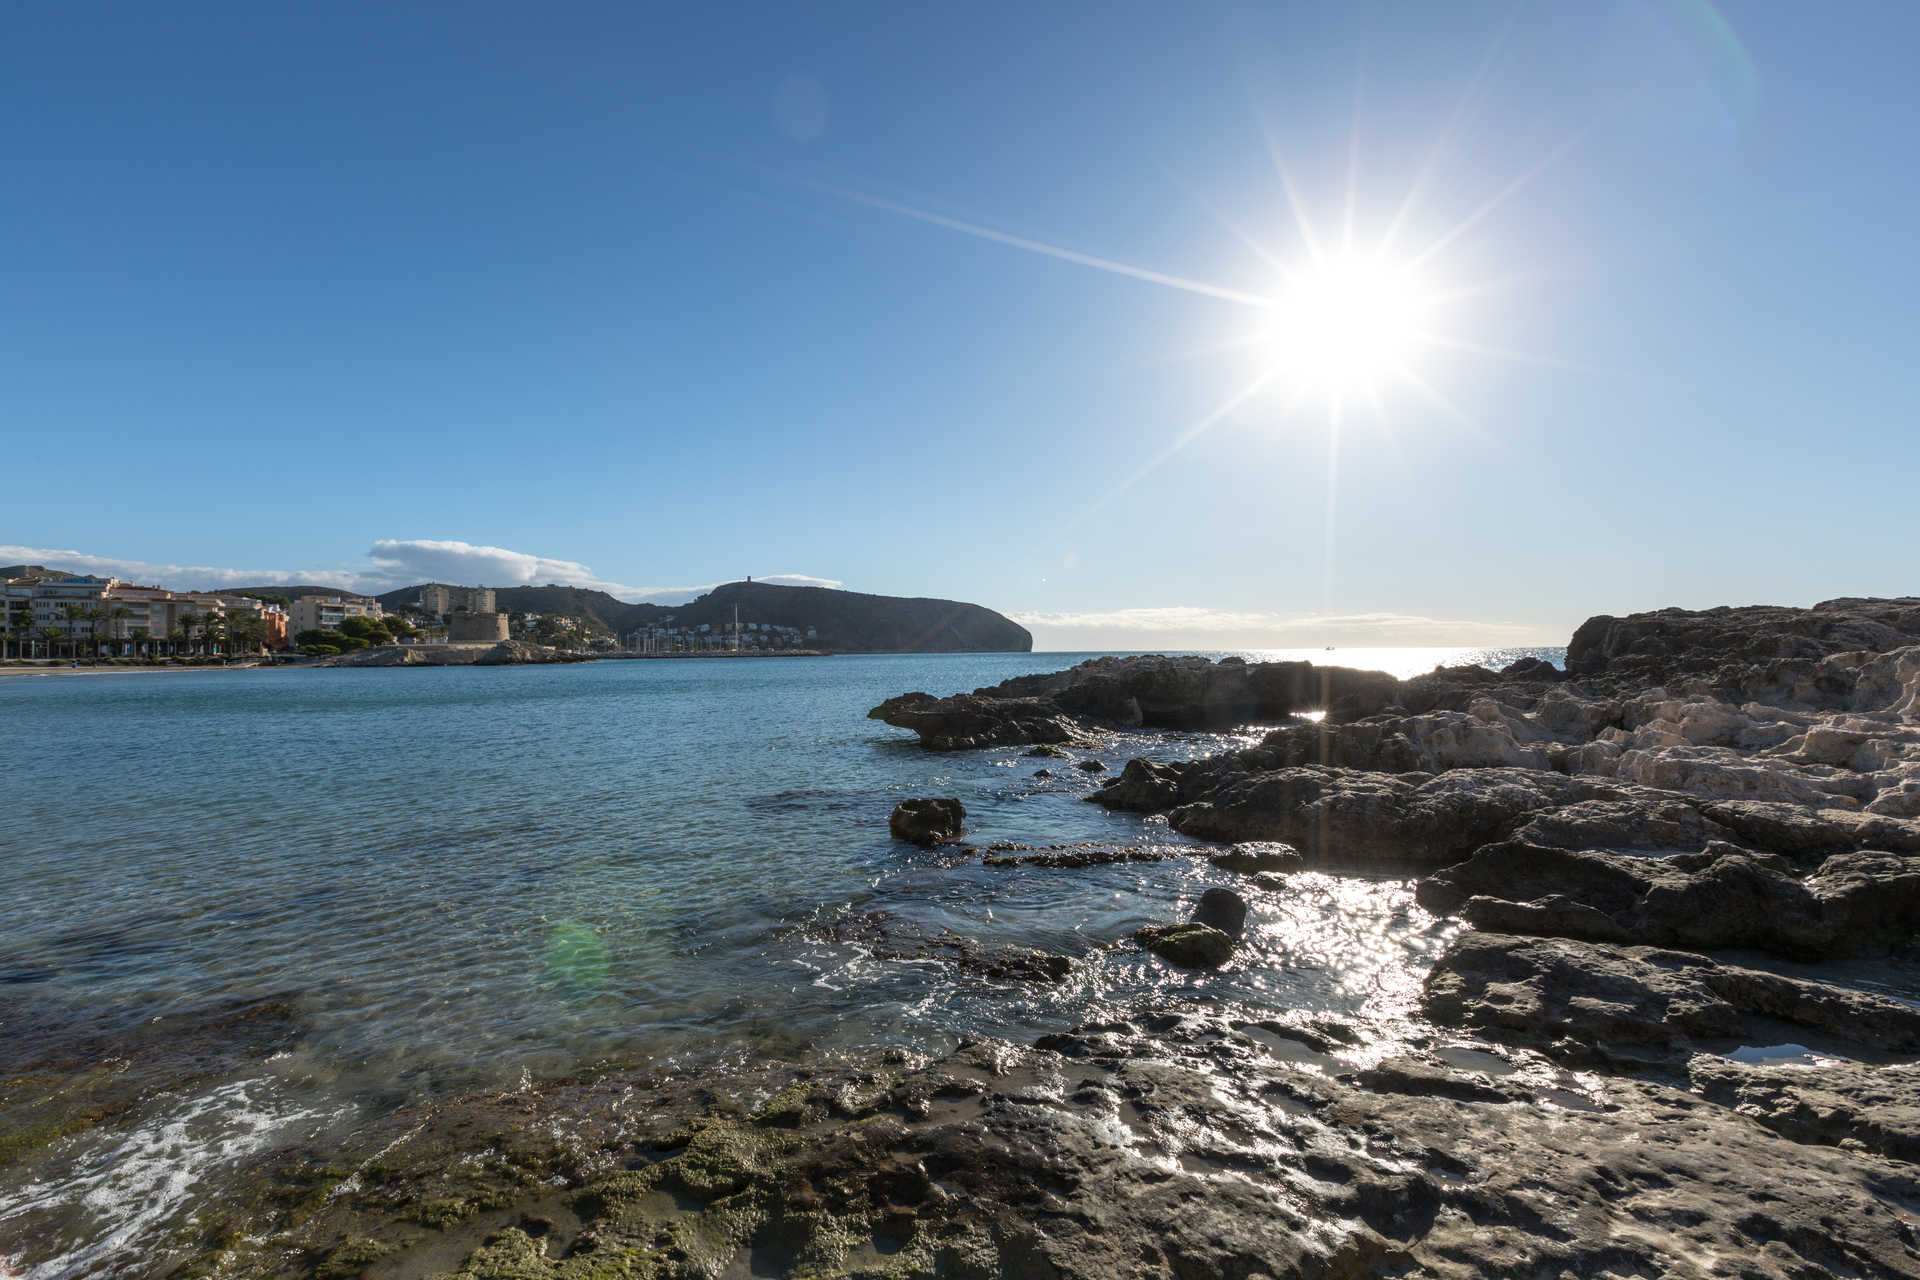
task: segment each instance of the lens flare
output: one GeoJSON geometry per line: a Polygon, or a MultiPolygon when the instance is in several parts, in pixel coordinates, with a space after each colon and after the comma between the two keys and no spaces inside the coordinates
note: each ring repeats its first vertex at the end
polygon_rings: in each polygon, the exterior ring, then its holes
{"type": "Polygon", "coordinates": [[[608,949],[594,928],[576,921],[566,920],[556,924],[549,933],[545,955],[548,978],[569,998],[583,998],[596,993],[605,981],[608,967],[608,949]]]}

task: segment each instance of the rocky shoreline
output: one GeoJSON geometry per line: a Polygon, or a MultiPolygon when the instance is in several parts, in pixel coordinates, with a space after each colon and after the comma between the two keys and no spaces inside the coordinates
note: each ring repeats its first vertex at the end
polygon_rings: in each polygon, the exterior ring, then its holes
{"type": "Polygon", "coordinates": [[[316,667],[349,667],[545,665],[592,661],[595,657],[515,640],[506,640],[491,644],[384,645],[322,659],[311,664],[316,667]]]}
{"type": "Polygon", "coordinates": [[[958,981],[1062,983],[1080,966],[1145,947],[1179,965],[1226,965],[1263,908],[1322,874],[1416,878],[1418,907],[1460,923],[1417,991],[1417,1021],[1391,1035],[1324,1011],[1227,1009],[1173,997],[1017,1044],[982,1040],[930,1060],[899,1050],[855,1062],[765,1057],[753,1069],[678,1080],[638,1063],[388,1117],[345,1150],[283,1151],[221,1218],[199,1223],[195,1264],[174,1274],[351,1277],[1021,1277],[1920,1276],[1920,598],[1592,619],[1575,634],[1567,667],[1449,668],[1410,680],[1334,668],[1162,658],[1107,659],[958,696],[901,695],[872,712],[939,751],[1030,745],[1040,757],[1122,747],[1136,730],[1273,725],[1250,745],[1191,762],[1130,761],[1086,797],[1106,809],[1150,815],[1143,843],[1115,847],[970,844],[964,807],[935,799],[903,806],[893,833],[931,856],[1025,873],[1203,856],[1246,891],[1209,890],[1193,914],[1070,956],[985,947],[956,935],[921,937],[885,916],[851,914],[808,927],[884,960],[947,966],[958,981]],[[1152,843],[1159,822],[1187,840],[1152,843]]]}

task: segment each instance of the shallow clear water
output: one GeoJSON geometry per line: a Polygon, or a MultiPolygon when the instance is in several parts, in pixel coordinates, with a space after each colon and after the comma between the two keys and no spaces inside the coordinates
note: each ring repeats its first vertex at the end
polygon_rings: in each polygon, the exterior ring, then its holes
{"type": "MultiPolygon", "coordinates": [[[[798,1045],[829,1049],[902,1042],[935,1051],[966,1035],[1029,1036],[1152,997],[1336,1011],[1383,1023],[1404,1016],[1443,930],[1412,903],[1409,882],[1300,874],[1283,893],[1254,893],[1251,943],[1224,973],[1180,975],[1130,949],[1104,950],[1142,924],[1178,918],[1207,884],[1237,882],[1199,858],[1079,869],[997,868],[889,840],[886,817],[901,797],[960,796],[974,843],[1187,843],[1158,823],[1081,802],[1100,777],[1004,749],[936,756],[864,713],[883,698],[912,689],[944,694],[1069,665],[1088,655],[998,654],[721,661],[634,661],[551,667],[196,672],[0,678],[10,819],[0,831],[0,1027],[16,1060],[62,1040],[126,1035],[156,1018],[266,995],[290,999],[299,1025],[293,1048],[153,1098],[119,1123],[62,1142],[0,1176],[0,1261],[34,1277],[112,1273],[245,1154],[317,1122],[477,1085],[507,1083],[615,1055],[695,1068],[798,1045]],[[1054,988],[986,980],[937,961],[876,958],[869,946],[825,939],[819,926],[847,912],[886,912],[894,933],[1044,949],[1079,956],[1073,976],[1054,988]]],[[[1102,759],[1183,758],[1224,749],[1245,737],[1118,734],[1102,759]]],[[[1554,651],[1387,650],[1364,663],[1410,673],[1464,657],[1504,662],[1554,651]]],[[[1356,652],[1313,652],[1312,659],[1362,665],[1356,652]]]]}

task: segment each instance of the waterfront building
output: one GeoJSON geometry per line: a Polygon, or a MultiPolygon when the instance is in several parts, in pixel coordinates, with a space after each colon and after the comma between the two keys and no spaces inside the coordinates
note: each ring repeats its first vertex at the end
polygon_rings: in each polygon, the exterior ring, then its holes
{"type": "Polygon", "coordinates": [[[212,632],[231,635],[234,622],[245,618],[259,623],[245,629],[268,649],[286,646],[287,613],[276,604],[250,597],[206,592],[176,592],[157,587],[128,584],[111,577],[65,574],[36,569],[30,576],[14,577],[0,584],[0,632],[8,656],[49,655],[62,646],[70,652],[89,650],[110,656],[145,656],[188,637],[189,629],[201,634],[210,652],[222,652],[221,641],[203,625],[209,619],[219,620],[212,632]]]}
{"type": "Polygon", "coordinates": [[[350,617],[380,618],[385,615],[378,602],[370,598],[342,593],[335,595],[314,595],[304,596],[294,601],[289,610],[290,630],[295,634],[309,630],[335,630],[341,622],[350,617]]]}

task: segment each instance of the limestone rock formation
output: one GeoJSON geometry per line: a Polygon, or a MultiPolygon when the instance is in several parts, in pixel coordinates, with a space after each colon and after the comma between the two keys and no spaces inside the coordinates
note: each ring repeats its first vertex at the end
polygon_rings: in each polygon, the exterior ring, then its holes
{"type": "Polygon", "coordinates": [[[1340,719],[1375,713],[1389,703],[1400,683],[1384,673],[1316,666],[1303,662],[1249,664],[1232,660],[1143,656],[1093,659],[1063,672],[1015,678],[996,686],[942,698],[919,692],[889,699],[869,713],[871,718],[915,731],[930,749],[951,750],[985,746],[1073,742],[1103,728],[1219,729],[1259,721],[1277,721],[1299,712],[1324,708],[1340,719]]]}
{"type": "Polygon", "coordinates": [[[1757,1020],[1790,1024],[1801,1034],[1875,1050],[1904,1053],[1920,1052],[1920,1010],[1902,1002],[1837,986],[1714,961],[1702,955],[1644,947],[1612,947],[1589,942],[1470,932],[1454,941],[1426,980],[1425,1009],[1436,1022],[1539,1045],[1566,1056],[1630,1060],[1687,1053],[1697,1046],[1735,1045],[1757,1020]]]}
{"type": "Polygon", "coordinates": [[[1657,858],[1599,851],[1560,849],[1514,841],[1483,846],[1470,857],[1422,880],[1417,893],[1422,905],[1441,915],[1458,914],[1478,928],[1500,932],[1697,949],[1753,949],[1806,961],[1840,954],[1879,951],[1908,943],[1920,927],[1920,860],[1873,852],[1834,854],[1803,880],[1784,859],[1715,840],[1704,851],[1657,858]]]}
{"type": "Polygon", "coordinates": [[[1752,667],[1792,660],[1815,660],[1842,653],[1887,651],[1920,644],[1920,598],[1878,599],[1843,598],[1823,602],[1807,609],[1770,606],[1724,607],[1699,611],[1668,609],[1620,618],[1604,615],[1588,619],[1574,634],[1568,646],[1568,675],[1578,677],[1601,675],[1651,685],[1669,682],[1676,676],[1716,674],[1732,667],[1752,667]]]}

